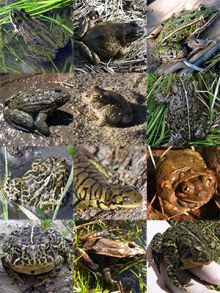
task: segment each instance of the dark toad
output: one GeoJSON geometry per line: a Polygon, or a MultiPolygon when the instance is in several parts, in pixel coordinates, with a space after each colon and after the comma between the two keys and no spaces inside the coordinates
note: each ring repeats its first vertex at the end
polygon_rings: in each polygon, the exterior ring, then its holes
{"type": "Polygon", "coordinates": [[[156,93],[156,101],[167,104],[167,116],[166,120],[169,132],[170,132],[170,139],[168,145],[176,146],[180,146],[186,144],[189,140],[196,139],[204,138],[208,132],[209,124],[209,120],[208,115],[205,115],[205,111],[204,106],[196,92],[195,86],[193,82],[187,78],[180,77],[182,78],[176,78],[173,82],[170,93],[167,97],[163,97],[162,93],[156,93]]]}
{"type": "Polygon", "coordinates": [[[122,23],[114,21],[105,21],[98,23],[94,25],[91,21],[85,18],[80,27],[78,34],[80,41],[77,42],[81,51],[90,62],[95,65],[99,63],[103,60],[108,60],[112,58],[120,58],[126,55],[130,51],[130,47],[131,43],[135,41],[141,37],[144,32],[142,27],[138,25],[135,21],[122,23]]]}
{"type": "Polygon", "coordinates": [[[6,100],[4,104],[5,107],[4,112],[4,117],[7,122],[14,128],[28,132],[34,132],[36,129],[41,135],[48,136],[50,135],[50,131],[48,126],[46,122],[47,117],[54,111],[58,108],[65,104],[70,98],[70,94],[60,89],[49,89],[47,90],[41,90],[26,92],[20,92],[6,100]]]}

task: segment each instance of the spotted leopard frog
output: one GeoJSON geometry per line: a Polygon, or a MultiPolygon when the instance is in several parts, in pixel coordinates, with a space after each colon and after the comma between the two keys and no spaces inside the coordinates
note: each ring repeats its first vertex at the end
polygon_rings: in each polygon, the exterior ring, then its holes
{"type": "Polygon", "coordinates": [[[26,172],[22,177],[16,178],[11,178],[9,175],[4,184],[3,191],[6,198],[10,201],[18,203],[24,205],[24,206],[37,207],[44,209],[45,211],[49,211],[54,210],[61,197],[62,191],[66,184],[67,180],[67,168],[66,159],[62,157],[57,158],[53,157],[49,157],[44,161],[37,161],[37,160],[32,163],[31,169],[26,172]]]}
{"type": "Polygon", "coordinates": [[[186,57],[188,52],[187,48],[190,48],[194,50],[189,54],[191,55],[197,50],[207,46],[208,43],[203,40],[198,40],[197,38],[200,34],[202,32],[209,27],[218,16],[219,12],[215,7],[207,7],[201,4],[198,8],[191,11],[183,11],[176,15],[175,14],[170,18],[163,22],[152,31],[148,38],[156,38],[156,46],[153,50],[152,53],[155,58],[158,59],[164,63],[168,63],[180,60],[186,57]]]}
{"type": "Polygon", "coordinates": [[[34,91],[22,92],[22,91],[6,100],[4,104],[5,107],[4,112],[4,117],[7,122],[13,127],[17,129],[29,132],[34,132],[36,129],[41,135],[48,136],[50,135],[50,131],[48,126],[46,122],[47,117],[52,113],[58,108],[65,104],[70,98],[70,94],[60,89],[49,90],[42,90],[38,89],[40,90],[34,91]]]}
{"type": "Polygon", "coordinates": [[[36,62],[47,62],[56,58],[57,53],[59,49],[65,47],[69,40],[69,36],[67,32],[63,28],[59,26],[54,24],[50,26],[36,18],[32,18],[24,9],[19,10],[17,9],[12,9],[10,14],[11,20],[16,32],[22,37],[24,41],[27,46],[25,56],[36,62]]]}
{"type": "Polygon", "coordinates": [[[118,239],[115,235],[108,232],[109,231],[104,231],[98,232],[96,231],[89,234],[80,236],[80,240],[82,243],[82,248],[77,248],[76,253],[78,257],[78,262],[80,266],[84,267],[90,271],[96,276],[101,268],[103,272],[104,279],[107,283],[114,284],[118,284],[111,276],[111,269],[114,268],[126,267],[128,264],[132,264],[145,257],[146,255],[146,251],[134,242],[128,241],[122,241],[118,239]]]}

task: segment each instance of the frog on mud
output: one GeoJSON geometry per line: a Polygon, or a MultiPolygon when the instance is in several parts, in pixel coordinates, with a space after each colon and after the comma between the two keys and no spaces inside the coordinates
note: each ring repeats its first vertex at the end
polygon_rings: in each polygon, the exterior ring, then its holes
{"type": "Polygon", "coordinates": [[[95,231],[85,235],[80,236],[81,247],[76,248],[76,253],[79,265],[85,268],[94,274],[94,276],[99,275],[101,270],[106,283],[114,285],[115,284],[120,287],[117,281],[114,280],[111,275],[111,270],[118,268],[126,268],[127,265],[135,264],[138,260],[146,258],[146,251],[141,247],[134,242],[130,241],[124,241],[120,240],[113,234],[107,231],[95,231]]]}
{"type": "Polygon", "coordinates": [[[152,256],[154,261],[157,266],[159,273],[160,271],[160,264],[164,262],[165,268],[166,266],[168,277],[175,287],[187,289],[185,288],[190,285],[179,276],[178,273],[186,269],[198,267],[202,265],[207,265],[213,261],[218,259],[217,244],[214,239],[212,234],[209,235],[207,231],[204,233],[202,227],[195,223],[188,221],[180,222],[169,228],[162,234],[158,233],[154,236],[151,243],[152,249],[152,256]]]}
{"type": "Polygon", "coordinates": [[[192,49],[192,51],[188,57],[189,57],[202,48],[206,47],[210,43],[204,40],[198,39],[200,33],[207,29],[216,19],[219,14],[218,8],[213,7],[209,7],[202,4],[197,8],[190,11],[181,11],[178,15],[174,15],[157,26],[151,33],[148,38],[156,38],[156,45],[152,52],[153,56],[157,59],[164,63],[177,62],[175,61],[181,60],[186,57],[188,53],[188,49],[192,49]]]}
{"type": "Polygon", "coordinates": [[[33,18],[23,9],[20,10],[16,9],[12,9],[10,15],[12,23],[18,35],[22,37],[26,45],[24,57],[33,61],[38,62],[48,62],[51,60],[55,59],[59,49],[65,47],[69,41],[69,36],[67,32],[60,26],[53,24],[49,25],[39,20],[40,19],[33,18]]]}
{"type": "Polygon", "coordinates": [[[105,21],[97,23],[93,26],[92,22],[89,19],[85,18],[80,27],[78,33],[79,41],[77,41],[80,50],[91,63],[95,65],[99,64],[102,60],[108,60],[112,58],[120,58],[126,55],[130,51],[130,47],[131,43],[135,41],[141,37],[144,33],[144,29],[134,21],[125,23],[125,22],[120,23],[115,21],[105,21]]]}
{"type": "Polygon", "coordinates": [[[6,100],[4,104],[5,108],[3,113],[6,121],[13,127],[20,130],[28,132],[34,132],[36,129],[41,135],[48,136],[50,135],[50,131],[48,126],[46,122],[47,117],[51,114],[58,108],[65,104],[70,98],[70,94],[65,92],[60,89],[56,89],[52,90],[48,89],[49,90],[40,90],[32,92],[20,92],[6,100]]]}
{"type": "Polygon", "coordinates": [[[122,126],[131,123],[134,117],[132,106],[125,98],[116,92],[103,89],[99,86],[93,85],[82,95],[82,100],[87,104],[89,109],[99,120],[95,122],[100,126],[108,125],[113,126],[122,126]]]}
{"type": "Polygon", "coordinates": [[[197,95],[194,83],[187,78],[180,77],[174,80],[172,85],[170,94],[166,98],[160,92],[155,95],[156,101],[167,104],[167,115],[166,121],[167,125],[170,135],[170,139],[168,145],[180,146],[186,144],[189,140],[196,139],[204,138],[207,134],[209,127],[209,119],[208,115],[205,115],[205,108],[198,95],[197,95]]]}

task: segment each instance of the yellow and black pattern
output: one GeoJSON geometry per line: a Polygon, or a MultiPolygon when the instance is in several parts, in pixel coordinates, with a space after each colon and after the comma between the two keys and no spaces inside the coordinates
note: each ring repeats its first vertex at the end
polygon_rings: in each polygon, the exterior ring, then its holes
{"type": "Polygon", "coordinates": [[[89,159],[85,156],[77,154],[74,159],[74,188],[75,194],[79,201],[77,208],[79,209],[85,207],[91,206],[95,208],[100,208],[104,210],[115,209],[120,208],[124,208],[128,209],[137,207],[141,205],[142,201],[142,196],[138,190],[134,186],[122,185],[113,185],[108,183],[107,180],[108,178],[107,173],[102,165],[93,160],[89,159]]]}

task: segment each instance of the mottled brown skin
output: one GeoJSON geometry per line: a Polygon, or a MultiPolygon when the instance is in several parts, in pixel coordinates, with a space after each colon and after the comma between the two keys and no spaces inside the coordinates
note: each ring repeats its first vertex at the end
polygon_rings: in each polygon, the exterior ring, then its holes
{"type": "Polygon", "coordinates": [[[170,216],[196,210],[209,201],[213,196],[216,190],[216,178],[213,171],[207,168],[200,154],[190,149],[183,150],[174,150],[170,151],[163,157],[162,157],[157,166],[156,173],[156,192],[161,201],[165,214],[170,216]]]}
{"type": "Polygon", "coordinates": [[[99,86],[93,85],[82,95],[82,100],[87,104],[89,109],[91,113],[95,115],[99,120],[95,122],[100,126],[108,125],[113,126],[122,126],[131,123],[134,118],[133,110],[132,106],[123,96],[116,92],[103,89],[99,86]]]}
{"type": "Polygon", "coordinates": [[[105,21],[98,23],[93,26],[92,22],[86,18],[82,23],[79,29],[79,33],[78,33],[80,41],[77,42],[81,51],[90,62],[95,65],[99,64],[101,61],[108,60],[112,58],[120,58],[126,55],[130,50],[130,44],[142,36],[144,32],[142,28],[134,21],[126,23],[121,23],[114,21],[105,21]]]}
{"type": "Polygon", "coordinates": [[[107,283],[114,284],[118,285],[116,281],[112,278],[111,273],[111,268],[123,267],[140,259],[145,257],[146,253],[144,249],[139,246],[134,242],[128,241],[122,241],[118,239],[115,235],[110,233],[107,231],[103,231],[97,232],[95,231],[91,233],[86,235],[81,235],[80,239],[82,243],[82,248],[77,248],[76,250],[77,256],[80,256],[79,260],[79,264],[87,269],[96,275],[101,268],[102,270],[104,279],[107,283]]]}

